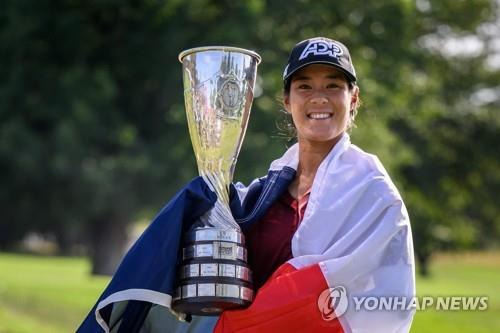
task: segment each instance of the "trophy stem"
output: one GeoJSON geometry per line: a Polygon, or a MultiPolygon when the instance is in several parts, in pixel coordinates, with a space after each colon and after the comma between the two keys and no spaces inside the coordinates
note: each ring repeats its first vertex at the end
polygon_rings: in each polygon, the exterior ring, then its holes
{"type": "Polygon", "coordinates": [[[229,200],[228,189],[220,179],[211,173],[202,173],[203,178],[211,190],[215,192],[217,196],[217,200],[213,208],[202,216],[199,221],[204,226],[210,226],[222,229],[230,229],[241,230],[238,224],[233,217],[229,207],[229,200]]]}
{"type": "MultiPolygon", "coordinates": [[[[229,205],[228,185],[229,185],[226,181],[225,177],[219,174],[214,174],[216,173],[201,171],[201,175],[204,180],[210,188],[210,189],[216,193],[218,198],[225,204],[229,205]]],[[[230,181],[230,179],[227,180],[230,181]]]]}

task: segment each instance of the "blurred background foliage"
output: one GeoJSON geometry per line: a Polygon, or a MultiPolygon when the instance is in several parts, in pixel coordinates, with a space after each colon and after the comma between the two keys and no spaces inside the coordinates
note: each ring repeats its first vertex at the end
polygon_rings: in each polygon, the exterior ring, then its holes
{"type": "Polygon", "coordinates": [[[6,0],[0,12],[0,158],[0,250],[16,250],[28,235],[38,234],[55,243],[57,254],[87,254],[92,260],[94,273],[111,274],[122,256],[131,224],[149,218],[184,184],[198,174],[187,129],[178,52],[188,48],[209,45],[229,45],[252,49],[262,56],[251,119],[236,169],[235,180],[247,182],[266,173],[269,164],[291,144],[277,127],[280,117],[281,76],[290,49],[302,39],[322,35],[343,41],[350,49],[358,75],[363,105],[351,135],[354,143],[379,157],[400,189],[412,219],[415,247],[420,269],[425,275],[432,253],[438,250],[481,249],[498,247],[500,232],[500,151],[498,147],[500,134],[500,13],[498,0],[430,0],[346,1],[300,0],[296,1],[134,0],[6,0]]]}

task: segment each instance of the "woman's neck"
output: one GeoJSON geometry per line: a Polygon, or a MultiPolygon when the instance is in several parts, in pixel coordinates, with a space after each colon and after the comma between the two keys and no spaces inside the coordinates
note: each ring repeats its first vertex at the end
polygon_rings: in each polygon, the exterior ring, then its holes
{"type": "Polygon", "coordinates": [[[296,198],[300,198],[306,194],[310,189],[314,180],[317,170],[324,159],[340,139],[342,137],[340,136],[331,141],[325,142],[313,142],[299,139],[299,160],[296,177],[289,188],[289,192],[296,198]]]}

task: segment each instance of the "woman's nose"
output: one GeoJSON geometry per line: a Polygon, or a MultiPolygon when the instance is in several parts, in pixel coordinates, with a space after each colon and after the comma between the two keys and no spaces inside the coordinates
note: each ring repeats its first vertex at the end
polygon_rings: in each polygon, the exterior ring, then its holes
{"type": "Polygon", "coordinates": [[[324,93],[320,91],[316,92],[315,92],[310,101],[314,104],[324,104],[328,103],[328,99],[324,93]]]}

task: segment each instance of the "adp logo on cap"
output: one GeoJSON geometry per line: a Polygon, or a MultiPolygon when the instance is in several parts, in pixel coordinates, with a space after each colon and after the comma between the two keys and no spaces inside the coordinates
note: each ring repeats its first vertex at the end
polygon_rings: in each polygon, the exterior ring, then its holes
{"type": "Polygon", "coordinates": [[[304,49],[300,56],[298,60],[302,60],[306,58],[310,55],[316,56],[325,55],[339,59],[339,58],[343,53],[342,49],[339,45],[332,41],[318,40],[312,40],[304,49]]]}
{"type": "Polygon", "coordinates": [[[356,76],[353,64],[352,63],[349,51],[345,45],[340,42],[324,37],[317,37],[304,40],[295,45],[289,56],[288,62],[285,68],[283,75],[284,85],[290,84],[289,80],[294,73],[304,67],[311,64],[324,64],[334,66],[343,72],[349,81],[356,82],[356,76]]]}

